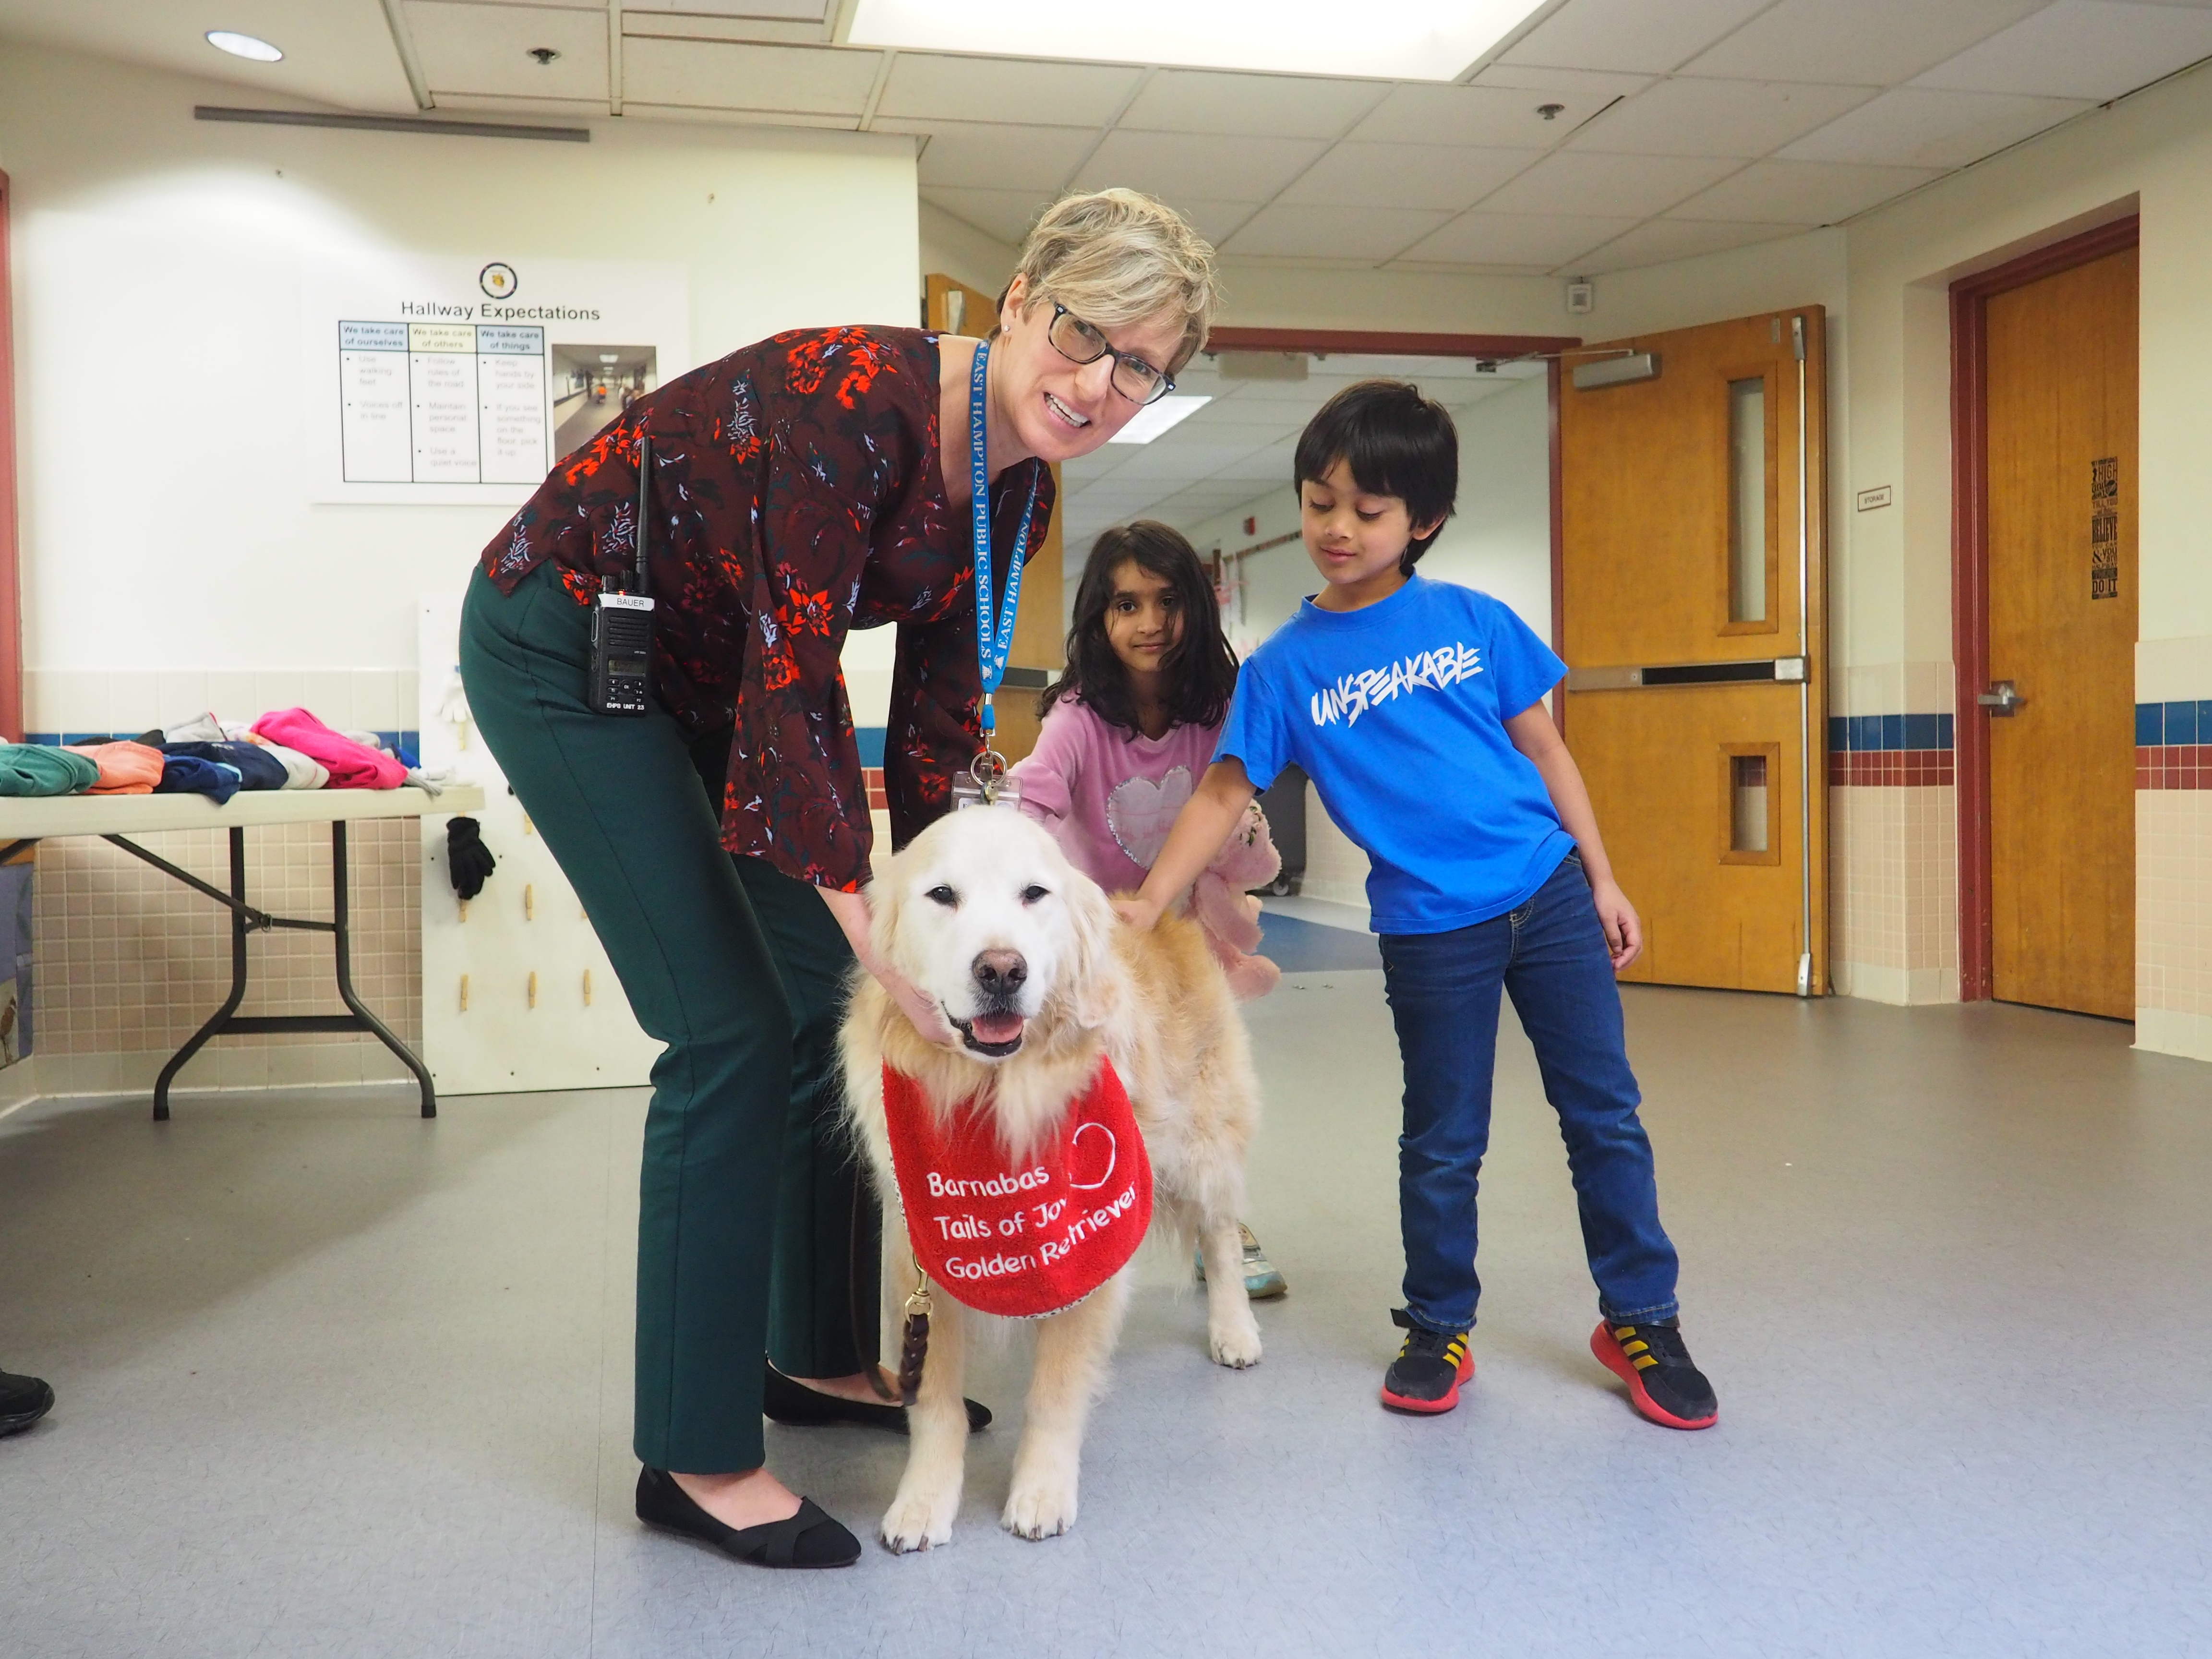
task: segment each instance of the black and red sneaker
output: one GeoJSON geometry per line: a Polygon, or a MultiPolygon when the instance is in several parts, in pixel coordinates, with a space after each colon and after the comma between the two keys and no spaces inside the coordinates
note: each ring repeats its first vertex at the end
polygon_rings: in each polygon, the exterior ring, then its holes
{"type": "Polygon", "coordinates": [[[1662,1425],[1686,1431],[1711,1427],[1717,1419],[1717,1401],[1710,1382],[1691,1359],[1675,1320],[1626,1323],[1601,1321],[1594,1332],[1589,1344],[1594,1356],[1627,1385],[1632,1405],[1646,1418],[1662,1425]]]}
{"type": "Polygon", "coordinates": [[[1458,1402],[1460,1387],[1472,1381],[1476,1368],[1468,1349],[1468,1332],[1439,1332],[1415,1325],[1403,1310],[1393,1310],[1392,1322],[1408,1333],[1400,1353],[1387,1370],[1381,1391],[1382,1404],[1391,1410],[1419,1414],[1439,1414],[1452,1410],[1458,1402]]]}

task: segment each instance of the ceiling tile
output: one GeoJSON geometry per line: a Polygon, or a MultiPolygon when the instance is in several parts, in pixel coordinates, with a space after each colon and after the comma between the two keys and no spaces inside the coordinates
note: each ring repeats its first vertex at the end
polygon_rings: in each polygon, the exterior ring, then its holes
{"type": "Polygon", "coordinates": [[[927,138],[918,164],[918,178],[922,185],[1042,191],[1055,194],[1099,137],[1097,129],[1008,125],[904,119],[876,123],[873,130],[915,133],[927,138]]]}
{"type": "Polygon", "coordinates": [[[1406,260],[1549,269],[1566,263],[1632,228],[1638,222],[1632,217],[1516,215],[1475,212],[1462,215],[1401,255],[1406,260]]]}
{"type": "Polygon", "coordinates": [[[2176,6],[2114,3],[2108,0],[2060,0],[2057,3],[1938,65],[1916,79],[1915,86],[1960,90],[2025,94],[2100,100],[2113,99],[2212,54],[2212,11],[2176,6]]]}
{"type": "Polygon", "coordinates": [[[1733,161],[1694,157],[1605,155],[1560,150],[1545,157],[1480,204],[1488,212],[1643,217],[1656,214],[1726,176],[1740,164],[1733,161]]]}
{"type": "Polygon", "coordinates": [[[1763,156],[1876,95],[1876,88],[1690,78],[1664,80],[1612,107],[1577,132],[1569,143],[1573,149],[1625,154],[1722,156],[1748,160],[1763,156]]]}
{"type": "Polygon", "coordinates": [[[1943,167],[1962,167],[2094,106],[2088,101],[1906,88],[1891,90],[1778,152],[1783,159],[1943,167]]]}
{"type": "Polygon", "coordinates": [[[1154,74],[1117,125],[1127,130],[1315,138],[1335,138],[1376,104],[1389,89],[1388,83],[1164,69],[1154,74]]]}
{"type": "Polygon", "coordinates": [[[1528,167],[1534,158],[1530,151],[1425,144],[1343,143],[1334,147],[1282,193],[1284,203],[1345,206],[1364,205],[1461,210],[1528,167]]]}
{"type": "Polygon", "coordinates": [[[1000,241],[1018,246],[1034,222],[1055,193],[1050,191],[924,185],[919,192],[922,199],[1000,241]]]}
{"type": "Polygon", "coordinates": [[[1552,148],[1618,94],[1475,86],[1403,84],[1397,87],[1350,134],[1354,140],[1433,144],[1469,144],[1539,150],[1552,148]],[[1547,122],[1537,112],[1550,102],[1565,106],[1561,113],[1547,122]]]}
{"type": "Polygon", "coordinates": [[[1224,242],[1252,216],[1261,204],[1256,202],[1237,203],[1176,198],[1173,204],[1175,210],[1207,240],[1218,246],[1224,242]]]}
{"type": "Polygon", "coordinates": [[[1683,69],[1689,75],[1851,84],[1895,85],[2042,8],[2045,0],[1781,0],[1779,3],[1683,69]]]}
{"type": "Polygon", "coordinates": [[[1182,197],[1218,200],[1266,199],[1274,195],[1316,159],[1327,146],[1320,141],[1225,136],[1204,137],[1116,131],[1109,134],[1074,182],[1084,190],[1124,185],[1172,202],[1182,197]]]}
{"type": "Polygon", "coordinates": [[[1653,73],[1669,72],[1770,3],[1769,0],[1570,0],[1566,5],[1503,55],[1505,64],[1653,73]]]}
{"type": "Polygon", "coordinates": [[[879,60],[876,55],[826,48],[635,38],[625,40],[623,58],[624,96],[651,103],[784,111],[857,117],[865,107],[879,60]]]}
{"type": "Polygon", "coordinates": [[[1127,67],[902,53],[896,58],[878,107],[880,116],[971,120],[981,114],[1008,123],[1103,126],[1111,119],[1141,80],[1144,70],[1127,67]]]}
{"type": "Polygon", "coordinates": [[[1443,222],[1449,216],[1444,212],[1379,207],[1341,207],[1319,210],[1296,205],[1277,204],[1264,209],[1224,245],[1224,252],[1231,256],[1276,256],[1379,261],[1388,259],[1443,222]]]}
{"type": "Polygon", "coordinates": [[[1674,209],[1670,216],[1686,220],[1711,220],[1811,226],[1835,223],[1941,175],[1941,170],[1772,160],[1761,161],[1674,209]]]}
{"type": "Polygon", "coordinates": [[[608,94],[607,31],[605,14],[525,6],[443,3],[437,0],[408,0],[404,13],[428,84],[433,91],[492,94],[519,97],[593,99],[604,106],[608,94]],[[560,53],[551,64],[541,65],[527,54],[541,46],[560,53]]]}
{"type": "Polygon", "coordinates": [[[752,19],[823,21],[832,0],[625,0],[624,10],[729,16],[752,19]]]}
{"type": "Polygon", "coordinates": [[[1657,264],[1802,234],[1803,227],[1784,224],[1698,222],[1666,219],[1647,222],[1577,261],[1577,270],[1598,274],[1657,264]]]}
{"type": "Polygon", "coordinates": [[[1527,66],[1501,63],[1490,65],[1477,74],[1471,84],[1477,87],[1549,93],[1571,104],[1577,100],[1596,108],[1617,98],[1632,94],[1650,83],[1652,76],[1647,74],[1527,66]]]}

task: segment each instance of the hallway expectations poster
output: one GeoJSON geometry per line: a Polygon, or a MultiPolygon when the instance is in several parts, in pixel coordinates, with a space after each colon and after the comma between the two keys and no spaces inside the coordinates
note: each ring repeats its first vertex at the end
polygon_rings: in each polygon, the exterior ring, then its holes
{"type": "Polygon", "coordinates": [[[681,264],[501,258],[495,249],[476,258],[380,254],[319,256],[302,262],[301,318],[309,501],[336,503],[520,506],[556,462],[667,377],[690,369],[688,274],[681,264]]]}

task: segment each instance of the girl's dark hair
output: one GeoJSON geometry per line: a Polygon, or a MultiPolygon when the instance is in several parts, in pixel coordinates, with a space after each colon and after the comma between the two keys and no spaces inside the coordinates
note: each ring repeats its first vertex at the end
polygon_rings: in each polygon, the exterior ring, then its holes
{"type": "Polygon", "coordinates": [[[1412,540],[1401,560],[1401,569],[1407,576],[1441,531],[1442,520],[1455,510],[1459,452],[1455,427],[1448,411],[1409,382],[1371,379],[1349,386],[1323,404],[1300,435],[1294,455],[1294,490],[1309,480],[1321,482],[1340,459],[1347,464],[1355,485],[1363,491],[1403,499],[1413,525],[1437,521],[1437,530],[1412,540]]]}
{"type": "Polygon", "coordinates": [[[1183,623],[1180,640],[1162,657],[1166,704],[1173,723],[1211,726],[1224,720],[1236,684],[1237,665],[1223,633],[1213,582],[1190,543],[1178,532],[1158,521],[1140,520],[1108,529],[1094,543],[1079,585],[1066,645],[1066,667],[1040,699],[1041,717],[1062,698],[1083,702],[1108,723],[1137,735],[1140,730],[1125,669],[1109,640],[1105,617],[1115,594],[1114,574],[1129,562],[1168,582],[1183,623]]]}

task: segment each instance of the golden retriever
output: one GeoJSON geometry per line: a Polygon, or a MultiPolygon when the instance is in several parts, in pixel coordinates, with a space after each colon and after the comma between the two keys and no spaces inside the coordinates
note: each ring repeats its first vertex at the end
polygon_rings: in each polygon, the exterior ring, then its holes
{"type": "MultiPolygon", "coordinates": [[[[959,1036],[957,1049],[929,1044],[873,979],[860,977],[841,1035],[850,1118],[884,1204],[884,1300],[893,1320],[918,1282],[884,1123],[884,1063],[917,1080],[925,1103],[943,1112],[972,1097],[987,1105],[1009,1151],[1036,1145],[1059,1125],[1107,1054],[1124,1084],[1154,1170],[1155,1225],[1170,1228],[1182,1250],[1196,1237],[1206,1267],[1209,1347],[1215,1362],[1240,1369],[1260,1361],[1261,1335],[1244,1290],[1240,1232],[1245,1152],[1258,1121],[1258,1094],[1247,1035],[1223,971],[1195,924],[1171,917],[1147,935],[1121,923],[1101,890],[1071,866],[1047,832],[1008,806],[960,810],[933,824],[882,868],[868,894],[878,951],[939,1004],[959,1036]]],[[[1001,1524],[1030,1540],[1062,1534],[1076,1521],[1080,1440],[1126,1310],[1132,1267],[1127,1265],[1084,1301],[1035,1322],[1037,1342],[1024,1425],[1001,1524]]],[[[896,1553],[948,1541],[961,1496],[968,1424],[963,1403],[963,1325],[981,1317],[934,1285],[929,1346],[910,1423],[909,1459],[880,1534],[896,1553]]]]}

